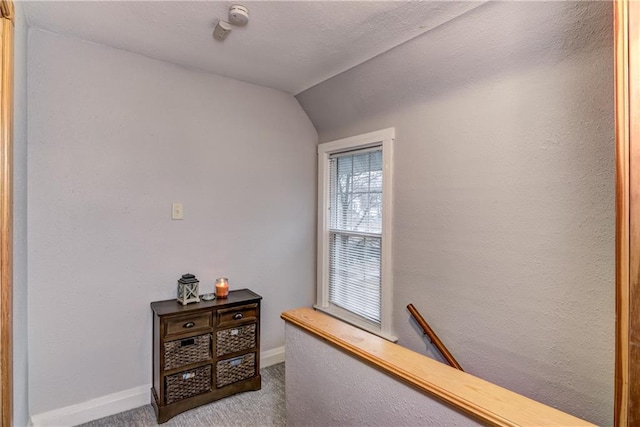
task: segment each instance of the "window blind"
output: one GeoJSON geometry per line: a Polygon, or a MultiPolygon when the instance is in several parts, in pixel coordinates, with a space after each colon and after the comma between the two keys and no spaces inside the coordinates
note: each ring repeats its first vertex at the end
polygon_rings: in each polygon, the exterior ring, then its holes
{"type": "Polygon", "coordinates": [[[330,186],[329,197],[329,302],[378,325],[381,320],[381,255],[382,223],[382,146],[373,150],[369,149],[330,156],[329,161],[330,186]]]}

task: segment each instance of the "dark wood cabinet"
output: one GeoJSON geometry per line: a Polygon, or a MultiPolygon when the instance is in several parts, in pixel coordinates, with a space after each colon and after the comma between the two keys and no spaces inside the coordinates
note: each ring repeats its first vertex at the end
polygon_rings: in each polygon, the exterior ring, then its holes
{"type": "Polygon", "coordinates": [[[158,423],[163,423],[181,412],[241,392],[261,389],[260,364],[260,307],[261,297],[248,289],[229,291],[228,298],[189,304],[184,306],[174,299],[150,303],[153,314],[153,386],[151,390],[151,403],[156,413],[158,423]]]}

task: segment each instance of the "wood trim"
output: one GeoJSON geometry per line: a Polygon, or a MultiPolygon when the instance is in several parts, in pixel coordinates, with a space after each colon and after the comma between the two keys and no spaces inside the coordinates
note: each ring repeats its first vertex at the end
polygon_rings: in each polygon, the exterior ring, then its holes
{"type": "Polygon", "coordinates": [[[345,352],[358,358],[417,389],[446,403],[472,416],[489,425],[500,426],[521,426],[525,425],[546,426],[590,426],[594,425],[585,421],[453,368],[425,356],[352,326],[334,318],[308,308],[301,308],[282,313],[282,319],[326,341],[345,352]]]}
{"type": "Polygon", "coordinates": [[[0,388],[0,426],[5,427],[10,427],[12,423],[13,402],[12,397],[12,259],[12,251],[13,167],[13,27],[13,5],[11,1],[3,0],[0,4],[0,13],[3,17],[0,21],[2,28],[1,38],[0,95],[0,243],[0,378],[2,386],[0,388]]]}
{"type": "Polygon", "coordinates": [[[14,24],[15,14],[14,4],[12,0],[0,0],[0,16],[1,18],[5,18],[9,20],[14,24]]]}
{"type": "Polygon", "coordinates": [[[615,1],[614,18],[615,70],[615,136],[616,158],[616,334],[615,371],[614,424],[618,426],[627,426],[628,376],[628,295],[629,271],[628,267],[629,253],[629,234],[628,165],[629,144],[628,125],[628,28],[628,5],[626,1],[615,1]]]}
{"type": "Polygon", "coordinates": [[[640,169],[640,94],[640,5],[637,1],[619,0],[615,2],[614,26],[615,48],[615,127],[616,149],[616,337],[614,423],[618,426],[640,425],[640,169]]]}

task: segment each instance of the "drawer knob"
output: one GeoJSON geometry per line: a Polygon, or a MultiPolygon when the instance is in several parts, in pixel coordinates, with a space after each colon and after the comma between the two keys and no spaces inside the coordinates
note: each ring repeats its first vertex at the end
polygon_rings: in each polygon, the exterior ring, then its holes
{"type": "Polygon", "coordinates": [[[191,328],[195,326],[195,323],[193,322],[188,322],[183,325],[183,328],[191,328]]]}
{"type": "Polygon", "coordinates": [[[239,313],[234,314],[233,318],[236,320],[242,319],[243,318],[243,314],[241,312],[237,312],[239,313]]]}

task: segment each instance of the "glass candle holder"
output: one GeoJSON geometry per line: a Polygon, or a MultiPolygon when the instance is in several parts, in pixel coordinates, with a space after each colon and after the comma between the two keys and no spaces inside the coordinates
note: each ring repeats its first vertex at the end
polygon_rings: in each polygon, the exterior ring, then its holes
{"type": "Polygon", "coordinates": [[[229,293],[229,290],[228,279],[223,277],[224,278],[218,278],[216,281],[215,286],[216,298],[227,298],[229,293]]]}

